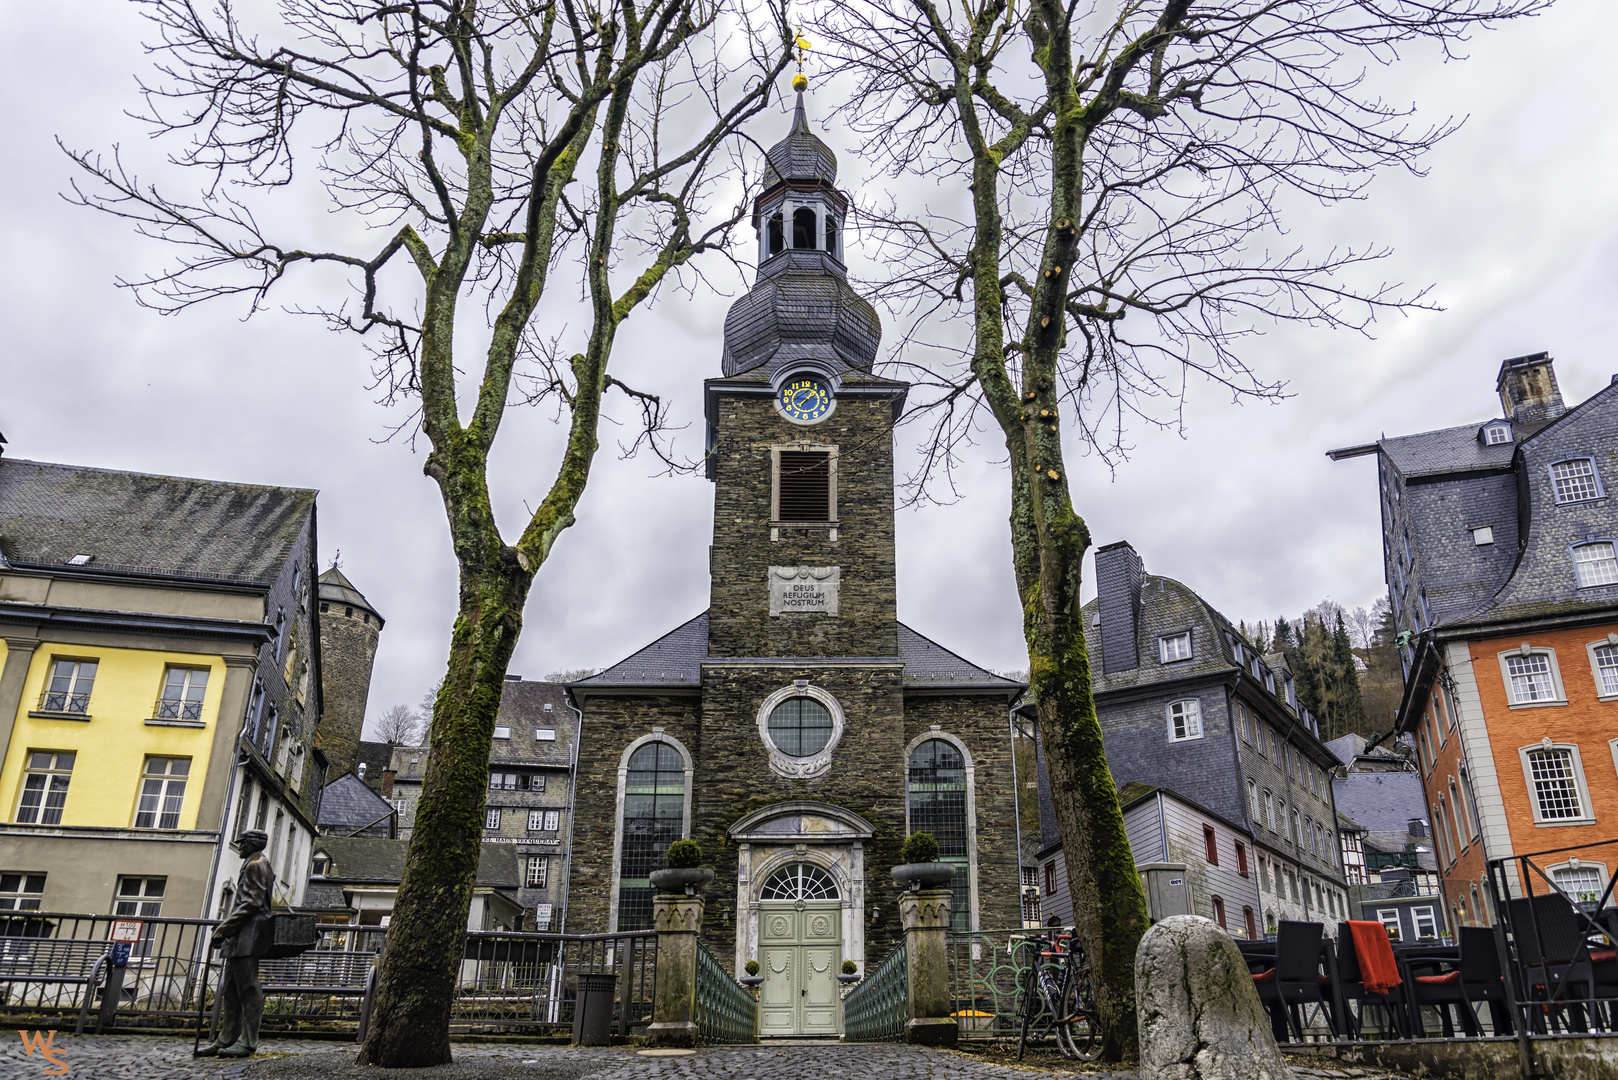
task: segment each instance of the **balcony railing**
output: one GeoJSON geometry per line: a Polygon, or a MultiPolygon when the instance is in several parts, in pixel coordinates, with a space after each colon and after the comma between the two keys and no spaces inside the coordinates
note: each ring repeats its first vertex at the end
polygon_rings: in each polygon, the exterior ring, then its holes
{"type": "Polygon", "coordinates": [[[77,693],[66,691],[46,691],[41,697],[37,711],[66,714],[87,714],[90,692],[77,693]]]}
{"type": "Polygon", "coordinates": [[[199,722],[202,718],[203,703],[164,698],[158,700],[154,713],[154,719],[199,722]]]}

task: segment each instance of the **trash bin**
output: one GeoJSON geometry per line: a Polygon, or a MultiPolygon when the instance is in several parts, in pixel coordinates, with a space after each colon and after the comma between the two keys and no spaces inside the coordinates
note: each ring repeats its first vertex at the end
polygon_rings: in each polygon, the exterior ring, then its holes
{"type": "Polygon", "coordinates": [[[610,1044],[614,1009],[613,1005],[617,975],[613,973],[580,974],[578,978],[572,1044],[582,1046],[605,1046],[610,1044]]]}

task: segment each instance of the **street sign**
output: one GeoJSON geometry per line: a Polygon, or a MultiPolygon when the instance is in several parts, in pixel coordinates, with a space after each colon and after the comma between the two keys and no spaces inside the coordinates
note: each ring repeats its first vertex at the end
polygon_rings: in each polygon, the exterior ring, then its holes
{"type": "Polygon", "coordinates": [[[109,940],[116,943],[137,943],[141,938],[144,923],[140,920],[127,920],[119,919],[113,921],[112,928],[109,940]]]}

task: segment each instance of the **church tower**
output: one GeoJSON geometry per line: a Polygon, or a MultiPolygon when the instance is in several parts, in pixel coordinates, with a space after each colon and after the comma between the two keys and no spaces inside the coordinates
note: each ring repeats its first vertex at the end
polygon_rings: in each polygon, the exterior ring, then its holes
{"type": "Polygon", "coordinates": [[[956,870],[956,928],[1015,927],[1019,920],[1015,799],[1007,709],[1024,687],[965,661],[897,620],[893,432],[908,386],[873,373],[882,331],[876,311],[848,283],[843,253],[850,201],[836,187],[836,156],[810,128],[801,92],[787,136],[769,150],[752,218],[759,238],[756,280],[726,315],[720,374],[704,382],[708,475],[715,485],[709,609],[598,674],[568,685],[581,714],[567,932],[640,930],[651,925],[653,889],[648,878],[675,839],[696,838],[717,878],[706,893],[703,942],[739,974],[752,959],[763,969],[759,1021],[764,1036],[834,1035],[843,1025],[835,973],[845,960],[862,971],[888,954],[902,936],[892,868],[908,832],[931,832],[956,870]]]}
{"type": "Polygon", "coordinates": [[[384,619],[335,564],[318,577],[323,716],[319,728],[322,748],[328,757],[328,778],[334,780],[355,766],[366,711],[373,665],[384,619]]]}
{"type": "Polygon", "coordinates": [[[710,655],[738,657],[897,657],[894,542],[892,425],[903,403],[906,386],[871,374],[882,331],[876,312],[847,282],[842,248],[849,201],[835,186],[836,156],[810,129],[801,91],[790,133],[767,153],[763,190],[753,205],[759,260],[755,284],[731,308],[725,321],[722,377],[705,382],[709,477],[716,485],[711,572],[710,655]]]}

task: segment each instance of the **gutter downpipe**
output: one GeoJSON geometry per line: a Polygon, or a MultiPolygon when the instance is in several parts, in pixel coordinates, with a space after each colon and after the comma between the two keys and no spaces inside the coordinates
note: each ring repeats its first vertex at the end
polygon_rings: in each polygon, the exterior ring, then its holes
{"type": "Polygon", "coordinates": [[[570,774],[568,816],[568,836],[567,849],[563,857],[561,905],[558,933],[566,933],[568,902],[571,889],[571,864],[573,852],[575,814],[578,782],[577,767],[580,744],[582,740],[583,714],[573,703],[573,695],[567,690],[564,704],[576,715],[575,733],[570,755],[570,774]]]}

